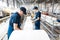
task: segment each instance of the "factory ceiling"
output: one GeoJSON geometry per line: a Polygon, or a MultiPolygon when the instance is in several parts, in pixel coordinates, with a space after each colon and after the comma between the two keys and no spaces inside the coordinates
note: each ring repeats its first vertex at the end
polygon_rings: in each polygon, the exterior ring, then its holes
{"type": "Polygon", "coordinates": [[[60,0],[18,0],[19,2],[26,3],[40,3],[44,2],[49,3],[54,3],[52,2],[56,3],[59,3],[60,1],[60,0]]]}

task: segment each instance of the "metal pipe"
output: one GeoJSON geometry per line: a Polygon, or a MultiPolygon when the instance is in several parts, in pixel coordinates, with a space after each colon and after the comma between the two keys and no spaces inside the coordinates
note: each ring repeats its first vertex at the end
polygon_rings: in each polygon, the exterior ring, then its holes
{"type": "Polygon", "coordinates": [[[52,0],[52,14],[54,11],[54,0],[52,0]]]}

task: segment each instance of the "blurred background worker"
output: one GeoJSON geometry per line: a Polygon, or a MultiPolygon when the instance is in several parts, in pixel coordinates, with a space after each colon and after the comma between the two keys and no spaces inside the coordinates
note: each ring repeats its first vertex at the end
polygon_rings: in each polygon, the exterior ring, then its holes
{"type": "Polygon", "coordinates": [[[35,19],[34,17],[35,25],[35,29],[38,30],[40,29],[40,23],[41,13],[42,12],[38,11],[38,7],[34,6],[36,7],[33,8],[35,12],[35,19]]]}
{"type": "Polygon", "coordinates": [[[20,28],[21,24],[21,15],[22,17],[25,13],[26,15],[26,8],[25,7],[21,7],[19,11],[14,13],[11,17],[9,23],[8,34],[8,40],[11,34],[14,30],[21,30],[21,26],[20,28]]]}

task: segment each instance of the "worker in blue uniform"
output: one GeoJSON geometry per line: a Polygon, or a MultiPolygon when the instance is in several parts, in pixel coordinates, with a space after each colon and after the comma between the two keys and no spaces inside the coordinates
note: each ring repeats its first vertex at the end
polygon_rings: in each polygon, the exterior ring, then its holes
{"type": "Polygon", "coordinates": [[[22,16],[26,14],[26,8],[24,7],[20,7],[20,10],[17,12],[13,13],[13,14],[10,19],[9,23],[8,34],[8,40],[11,34],[14,30],[21,30],[21,26],[20,28],[21,24],[21,20],[20,22],[21,16],[22,16]]]}
{"type": "Polygon", "coordinates": [[[40,29],[40,23],[41,13],[42,12],[38,11],[38,7],[35,6],[34,8],[35,14],[35,19],[34,17],[35,25],[35,29],[38,30],[40,29]]]}

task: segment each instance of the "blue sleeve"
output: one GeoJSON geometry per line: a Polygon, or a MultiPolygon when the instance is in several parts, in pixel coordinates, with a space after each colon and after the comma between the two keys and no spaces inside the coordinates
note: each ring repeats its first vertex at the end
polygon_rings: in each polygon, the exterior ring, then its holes
{"type": "Polygon", "coordinates": [[[41,18],[41,13],[40,11],[38,17],[41,18]]]}
{"type": "Polygon", "coordinates": [[[36,18],[39,18],[37,17],[41,18],[41,13],[39,12],[37,13],[36,14],[36,18]]]}
{"type": "Polygon", "coordinates": [[[18,25],[18,17],[16,16],[14,17],[13,18],[12,23],[17,23],[18,25]]]}

